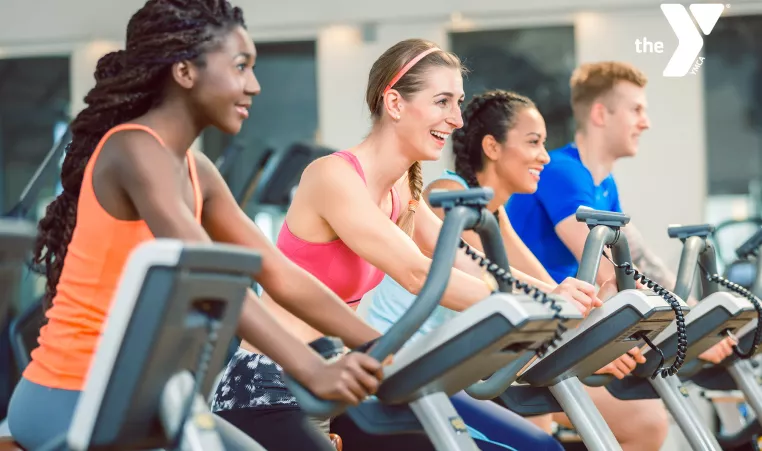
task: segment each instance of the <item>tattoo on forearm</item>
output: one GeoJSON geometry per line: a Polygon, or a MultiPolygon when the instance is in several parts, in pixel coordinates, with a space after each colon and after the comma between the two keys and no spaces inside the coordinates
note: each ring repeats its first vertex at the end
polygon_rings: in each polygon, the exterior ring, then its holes
{"type": "Polygon", "coordinates": [[[676,281],[676,275],[671,272],[662,259],[648,249],[645,244],[642,236],[637,229],[628,225],[627,227],[622,228],[628,241],[633,263],[643,273],[656,282],[665,287],[673,287],[676,281]]]}

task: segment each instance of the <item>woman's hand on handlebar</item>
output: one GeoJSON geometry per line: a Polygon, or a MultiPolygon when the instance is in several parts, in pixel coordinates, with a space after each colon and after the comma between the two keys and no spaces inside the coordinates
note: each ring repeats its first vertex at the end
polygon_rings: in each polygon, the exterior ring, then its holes
{"type": "Polygon", "coordinates": [[[618,293],[618,289],[617,284],[615,278],[611,278],[603,283],[600,287],[597,294],[600,299],[604,302],[618,293]]]}
{"type": "Polygon", "coordinates": [[[732,346],[737,343],[730,337],[726,337],[721,341],[698,356],[702,360],[715,364],[721,363],[724,359],[733,354],[732,346]]]}
{"type": "Polygon", "coordinates": [[[357,405],[367,396],[375,394],[382,378],[381,363],[369,356],[359,352],[352,352],[333,362],[321,361],[321,366],[313,372],[314,376],[308,379],[306,385],[312,393],[323,399],[339,401],[353,405],[357,405]]]}
{"type": "Polygon", "coordinates": [[[577,307],[585,318],[593,308],[602,306],[602,302],[595,293],[595,288],[592,284],[570,277],[564,280],[553,289],[552,293],[563,297],[577,307]]]}

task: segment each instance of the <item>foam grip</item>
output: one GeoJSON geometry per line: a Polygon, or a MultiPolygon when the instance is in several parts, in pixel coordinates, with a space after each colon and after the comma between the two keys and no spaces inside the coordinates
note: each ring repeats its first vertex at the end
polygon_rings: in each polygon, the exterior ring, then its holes
{"type": "Polygon", "coordinates": [[[601,387],[607,385],[617,378],[610,374],[594,374],[580,379],[583,384],[590,387],[601,387]]]}

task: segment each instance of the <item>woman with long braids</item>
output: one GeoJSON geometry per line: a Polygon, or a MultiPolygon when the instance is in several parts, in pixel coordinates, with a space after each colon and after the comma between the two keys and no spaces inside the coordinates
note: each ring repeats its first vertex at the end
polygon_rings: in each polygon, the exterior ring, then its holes
{"type": "MultiPolygon", "coordinates": [[[[224,0],[149,0],[128,22],[125,51],[112,52],[99,60],[95,74],[96,84],[85,99],[87,106],[72,123],[73,136],[60,174],[64,191],[48,207],[40,224],[34,261],[44,266],[48,280],[45,298],[47,323],[40,331],[39,345],[13,394],[9,409],[9,427],[17,443],[30,450],[67,431],[119,278],[128,255],[142,242],[161,237],[198,242],[222,241],[256,248],[264,258],[258,281],[275,301],[322,332],[342,338],[349,346],[358,346],[379,337],[339,297],[277,250],[239,208],[221,176],[207,156],[187,150],[205,127],[213,126],[231,135],[238,132],[260,87],[253,71],[257,51],[246,31],[241,11],[224,0]]],[[[355,404],[377,389],[381,364],[363,353],[353,353],[330,363],[279,324],[250,292],[242,310],[237,333],[247,341],[256,345],[294,377],[321,397],[355,404]]],[[[295,436],[304,449],[333,450],[329,439],[308,423],[263,421],[271,434],[286,441],[295,436]]]]}
{"type": "MultiPolygon", "coordinates": [[[[423,186],[420,161],[439,159],[447,137],[462,125],[460,105],[463,97],[462,66],[456,55],[439,49],[433,42],[411,38],[393,45],[377,59],[370,70],[366,98],[372,121],[372,128],[366,139],[354,147],[317,160],[304,171],[279,235],[277,245],[290,258],[324,282],[352,307],[387,274],[408,291],[417,294],[423,286],[431,264],[430,260],[442,223],[420,199],[423,186]]],[[[270,373],[259,370],[263,352],[244,342],[225,372],[214,397],[213,410],[261,443],[268,435],[267,425],[259,420],[268,416],[285,415],[299,407],[284,387],[277,396],[255,397],[249,393],[250,380],[277,389],[270,373]]],[[[492,292],[480,268],[464,254],[460,254],[442,300],[443,305],[461,311],[485,298],[492,292]]],[[[345,416],[340,416],[331,423],[331,430],[340,435],[347,449],[377,450],[404,449],[433,449],[427,438],[419,434],[380,436],[364,434],[345,416]]],[[[505,430],[522,449],[557,449],[557,442],[541,431],[529,431],[532,425],[521,419],[506,423],[503,417],[481,410],[483,420],[505,430]]],[[[306,342],[313,342],[323,335],[262,296],[279,320],[306,342]]],[[[555,288],[555,292],[591,304],[596,301],[592,286],[571,279],[555,288]]],[[[482,449],[505,449],[505,445],[492,443],[489,438],[476,436],[482,449]]],[[[456,406],[464,417],[474,405],[464,402],[456,406]]],[[[481,403],[497,409],[496,403],[481,403]]]]}

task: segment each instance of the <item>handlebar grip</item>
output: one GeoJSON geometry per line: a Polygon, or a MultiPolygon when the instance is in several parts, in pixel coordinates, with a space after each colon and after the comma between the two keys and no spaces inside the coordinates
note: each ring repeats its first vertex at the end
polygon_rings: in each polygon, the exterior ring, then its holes
{"type": "Polygon", "coordinates": [[[762,228],[760,228],[746,241],[742,245],[737,248],[736,253],[739,258],[743,259],[755,254],[762,245],[762,228]]]}
{"type": "Polygon", "coordinates": [[[703,237],[707,237],[713,233],[715,228],[710,224],[698,224],[694,225],[672,225],[668,226],[668,237],[673,238],[684,239],[692,236],[703,237]]]}
{"type": "Polygon", "coordinates": [[[622,227],[626,225],[630,222],[630,217],[623,213],[599,210],[595,210],[585,206],[581,206],[577,209],[575,217],[578,222],[586,222],[589,226],[604,225],[615,227],[622,227]]]}
{"type": "Polygon", "coordinates": [[[284,379],[286,386],[298,401],[300,408],[311,416],[323,419],[338,416],[348,407],[343,403],[336,401],[325,400],[318,397],[305,387],[286,373],[284,373],[284,379]]]}
{"type": "Polygon", "coordinates": [[[612,382],[616,378],[610,374],[594,374],[580,379],[584,385],[591,387],[600,387],[605,386],[612,382]]]}
{"type": "Polygon", "coordinates": [[[534,353],[525,351],[524,355],[506,365],[495,372],[486,380],[477,382],[465,389],[466,393],[475,399],[484,400],[490,400],[495,398],[507,390],[510,386],[517,378],[517,374],[526,364],[530,360],[534,357],[534,353]]]}
{"type": "MultiPolygon", "coordinates": [[[[445,216],[433,255],[429,273],[415,301],[400,319],[393,324],[386,333],[375,341],[366,354],[380,362],[388,356],[397,352],[421,326],[436,308],[447,287],[458,249],[461,235],[464,230],[473,228],[479,223],[483,214],[490,215],[481,209],[456,204],[445,216]]],[[[313,416],[324,418],[338,415],[348,407],[344,403],[320,399],[294,379],[285,374],[286,385],[295,397],[303,411],[313,416]]],[[[459,203],[458,197],[444,197],[459,203]]]]}

